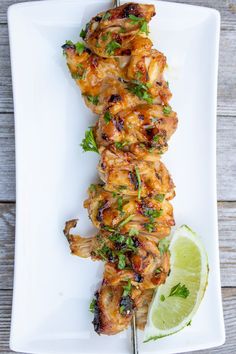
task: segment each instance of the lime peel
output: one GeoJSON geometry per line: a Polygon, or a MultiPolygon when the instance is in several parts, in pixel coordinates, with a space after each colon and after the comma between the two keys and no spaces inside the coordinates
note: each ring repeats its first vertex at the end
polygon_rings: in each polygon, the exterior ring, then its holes
{"type": "Polygon", "coordinates": [[[178,332],[189,324],[197,310],[200,304],[206,290],[209,270],[207,255],[204,247],[199,236],[187,226],[184,225],[175,231],[169,248],[171,254],[170,261],[170,266],[171,272],[165,284],[158,287],[156,291],[149,309],[147,324],[145,329],[144,338],[144,342],[161,338],[178,332]],[[171,290],[179,283],[184,286],[189,290],[189,294],[186,298],[175,296],[170,296],[171,290]]]}

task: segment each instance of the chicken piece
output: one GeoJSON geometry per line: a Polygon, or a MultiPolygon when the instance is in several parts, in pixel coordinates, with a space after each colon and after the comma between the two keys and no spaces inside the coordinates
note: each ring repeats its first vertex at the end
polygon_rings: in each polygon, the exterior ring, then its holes
{"type": "Polygon", "coordinates": [[[116,8],[111,9],[108,11],[100,13],[96,16],[87,24],[82,36],[89,47],[93,52],[102,57],[119,56],[126,56],[134,53],[136,54],[142,52],[142,53],[151,51],[152,42],[147,38],[148,32],[148,23],[155,14],[155,9],[153,5],[145,5],[134,3],[128,3],[116,8]]]}
{"type": "Polygon", "coordinates": [[[131,298],[122,296],[123,292],[122,286],[118,286],[114,287],[104,284],[100,289],[95,295],[94,314],[94,321],[93,319],[94,330],[99,334],[113,335],[118,333],[127,328],[131,321],[133,312],[134,304],[131,298]]]}
{"type": "Polygon", "coordinates": [[[131,196],[146,197],[150,195],[165,194],[167,200],[173,198],[174,194],[174,185],[168,171],[162,162],[158,161],[154,163],[145,161],[135,160],[132,154],[121,151],[113,146],[111,146],[109,151],[106,147],[101,153],[101,160],[98,169],[100,177],[105,184],[104,188],[108,191],[115,192],[131,196]]]}
{"type": "Polygon", "coordinates": [[[89,189],[89,198],[84,203],[84,207],[88,209],[89,216],[95,227],[99,228],[106,227],[115,228],[115,230],[118,226],[121,232],[128,232],[133,229],[138,232],[147,233],[151,233],[159,239],[169,235],[171,227],[175,224],[173,216],[173,206],[166,200],[164,195],[157,194],[153,198],[149,197],[139,200],[135,197],[132,197],[109,192],[99,185],[91,185],[89,189]]]}
{"type": "Polygon", "coordinates": [[[147,320],[148,311],[150,303],[151,303],[154,292],[154,289],[146,289],[146,290],[142,292],[142,296],[140,296],[138,306],[137,304],[136,312],[136,316],[137,326],[140,330],[144,330],[147,320]]]}
{"type": "Polygon", "coordinates": [[[100,116],[95,131],[95,136],[98,147],[108,146],[113,143],[118,148],[125,151],[131,151],[135,156],[137,158],[141,160],[154,161],[160,158],[160,154],[163,154],[168,148],[167,142],[175,131],[176,130],[178,121],[176,113],[172,111],[169,106],[153,105],[140,105],[133,108],[129,108],[120,112],[114,116],[107,112],[100,116]]]}
{"type": "MultiPolygon", "coordinates": [[[[116,286],[128,281],[129,280],[136,290],[144,291],[144,290],[153,288],[164,283],[169,273],[170,264],[169,263],[169,253],[168,251],[161,254],[157,246],[158,244],[152,239],[140,234],[136,238],[139,244],[134,252],[128,251],[125,253],[124,268],[120,270],[119,263],[115,262],[109,262],[105,264],[104,281],[108,285],[116,286]]],[[[137,295],[136,293],[132,294],[133,298],[137,295]]],[[[114,235],[114,237],[118,235],[114,235]]]]}

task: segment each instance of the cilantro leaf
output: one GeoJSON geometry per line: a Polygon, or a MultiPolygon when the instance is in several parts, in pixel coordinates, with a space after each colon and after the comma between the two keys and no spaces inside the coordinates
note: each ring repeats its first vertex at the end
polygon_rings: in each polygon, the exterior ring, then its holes
{"type": "Polygon", "coordinates": [[[93,129],[91,128],[85,132],[85,136],[80,145],[83,148],[84,152],[91,151],[99,153],[98,149],[93,133],[93,129]]]}
{"type": "Polygon", "coordinates": [[[133,228],[132,227],[129,231],[129,236],[136,236],[140,233],[139,232],[137,229],[133,228]]]}
{"type": "Polygon", "coordinates": [[[85,45],[83,43],[79,42],[78,41],[75,45],[76,51],[78,54],[82,54],[85,48],[85,45]]]}
{"type": "Polygon", "coordinates": [[[132,288],[131,281],[132,280],[128,279],[127,285],[123,286],[124,291],[123,292],[122,296],[124,296],[124,297],[129,295],[131,291],[132,288]]]}
{"type": "Polygon", "coordinates": [[[164,105],[166,106],[163,106],[163,111],[164,115],[168,115],[167,116],[172,112],[172,108],[168,105],[164,105]]]}
{"type": "Polygon", "coordinates": [[[153,103],[153,99],[149,93],[147,84],[142,83],[137,80],[133,80],[129,86],[128,85],[128,90],[134,94],[141,99],[146,101],[147,103],[151,104],[153,103]]]}
{"type": "Polygon", "coordinates": [[[86,32],[83,28],[80,33],[80,37],[83,39],[85,39],[86,35],[86,32]]]}
{"type": "Polygon", "coordinates": [[[108,43],[106,47],[106,51],[108,55],[114,55],[115,50],[121,47],[121,44],[117,42],[114,40],[112,40],[112,41],[108,43]]]}
{"type": "Polygon", "coordinates": [[[119,255],[118,253],[118,269],[124,269],[126,265],[126,258],[124,254],[120,253],[119,255]]]}
{"type": "Polygon", "coordinates": [[[172,288],[170,292],[169,297],[174,296],[180,297],[182,298],[186,298],[188,297],[190,293],[186,286],[183,284],[181,287],[181,283],[179,283],[173,287],[172,288]]]}
{"type": "Polygon", "coordinates": [[[85,95],[87,97],[88,101],[95,105],[98,105],[99,101],[99,96],[85,95]]]}
{"type": "Polygon", "coordinates": [[[168,251],[169,247],[169,245],[170,241],[165,238],[161,240],[160,240],[158,244],[158,248],[160,252],[161,256],[162,255],[168,251]]]}
{"type": "Polygon", "coordinates": [[[96,299],[93,299],[90,304],[89,308],[90,312],[94,313],[95,311],[96,299]]]}
{"type": "Polygon", "coordinates": [[[110,112],[108,111],[106,111],[104,115],[104,119],[107,125],[112,119],[112,116],[110,112]]]}

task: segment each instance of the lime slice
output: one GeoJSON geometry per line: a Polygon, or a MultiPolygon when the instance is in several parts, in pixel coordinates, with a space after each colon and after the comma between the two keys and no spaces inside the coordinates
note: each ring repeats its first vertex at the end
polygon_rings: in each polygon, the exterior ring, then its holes
{"type": "Polygon", "coordinates": [[[190,323],[193,316],[197,310],[203,297],[207,285],[208,273],[208,264],[207,255],[203,245],[198,235],[193,232],[190,228],[184,225],[175,231],[169,247],[170,253],[171,272],[165,284],[159,287],[156,292],[149,308],[148,319],[144,335],[144,341],[161,338],[178,332],[190,323]]]}

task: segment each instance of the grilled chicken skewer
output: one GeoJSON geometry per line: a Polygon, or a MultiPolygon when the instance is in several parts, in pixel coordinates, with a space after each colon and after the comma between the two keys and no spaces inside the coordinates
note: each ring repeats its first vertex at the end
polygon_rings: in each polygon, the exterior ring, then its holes
{"type": "Polygon", "coordinates": [[[67,41],[62,47],[71,74],[80,88],[86,104],[94,113],[99,114],[98,122],[89,133],[90,143],[86,149],[99,152],[101,157],[98,169],[102,183],[98,185],[91,185],[89,189],[89,197],[84,204],[88,211],[90,219],[99,230],[97,234],[87,239],[71,233],[71,229],[76,226],[77,220],[72,220],[66,223],[64,232],[68,240],[72,254],[105,262],[103,282],[93,301],[95,331],[100,334],[115,334],[127,328],[136,309],[139,329],[145,326],[147,310],[155,287],[165,282],[169,272],[169,253],[165,243],[165,237],[169,235],[171,228],[174,224],[173,209],[169,201],[175,196],[173,181],[167,169],[160,160],[161,155],[168,149],[168,141],[177,128],[177,117],[169,105],[171,94],[168,83],[164,79],[163,73],[166,66],[166,59],[163,54],[152,48],[152,43],[148,36],[148,23],[155,14],[155,6],[129,3],[96,15],[80,33],[86,44],[67,41]]]}

